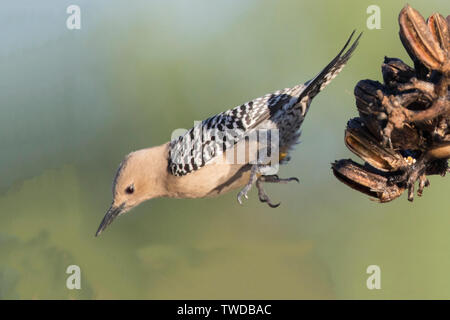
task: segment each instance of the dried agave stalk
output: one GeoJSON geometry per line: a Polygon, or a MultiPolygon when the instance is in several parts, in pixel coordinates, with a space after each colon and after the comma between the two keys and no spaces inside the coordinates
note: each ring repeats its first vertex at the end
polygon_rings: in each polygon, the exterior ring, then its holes
{"type": "Polygon", "coordinates": [[[404,191],[408,189],[408,200],[413,201],[415,182],[419,182],[417,195],[421,196],[425,187],[429,185],[428,175],[445,175],[448,170],[448,161],[450,157],[450,100],[449,96],[450,76],[450,16],[445,18],[436,12],[425,21],[418,11],[407,5],[399,13],[400,37],[403,45],[414,63],[414,69],[399,59],[386,57],[382,66],[383,84],[372,80],[362,80],[355,87],[356,104],[360,117],[349,120],[345,135],[345,145],[367,163],[362,166],[350,160],[339,160],[332,165],[333,172],[338,179],[353,188],[371,196],[381,202],[388,202],[400,196],[404,191]]]}

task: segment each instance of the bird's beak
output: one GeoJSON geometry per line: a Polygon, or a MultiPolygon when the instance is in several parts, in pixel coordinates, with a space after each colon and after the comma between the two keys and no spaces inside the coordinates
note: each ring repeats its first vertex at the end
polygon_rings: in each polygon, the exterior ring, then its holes
{"type": "Polygon", "coordinates": [[[104,217],[96,233],[96,236],[99,236],[103,231],[108,226],[112,223],[112,221],[124,211],[125,203],[123,203],[119,206],[114,206],[114,204],[111,205],[104,217]]]}

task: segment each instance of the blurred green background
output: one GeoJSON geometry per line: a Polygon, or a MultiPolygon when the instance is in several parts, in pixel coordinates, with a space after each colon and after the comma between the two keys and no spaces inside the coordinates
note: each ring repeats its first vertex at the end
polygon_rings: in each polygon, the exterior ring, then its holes
{"type": "MultiPolygon", "coordinates": [[[[260,0],[122,1],[20,1],[3,2],[0,14],[1,43],[0,48],[0,299],[59,299],[214,299],[310,299],[450,298],[450,187],[448,179],[433,177],[423,197],[410,204],[404,196],[391,203],[381,205],[339,183],[332,175],[329,164],[336,159],[354,157],[344,146],[343,135],[347,120],[356,115],[352,88],[360,78],[381,79],[380,66],[385,55],[399,57],[411,63],[398,38],[397,16],[405,1],[264,1],[260,0]],[[164,143],[175,128],[190,128],[195,120],[200,120],[261,95],[308,80],[332,59],[354,28],[364,32],[359,48],[344,71],[314,102],[303,127],[302,143],[297,148],[289,165],[282,168],[280,176],[299,176],[301,184],[267,186],[272,198],[283,203],[275,211],[258,202],[254,189],[243,207],[237,204],[235,191],[220,198],[192,200],[157,199],[146,203],[120,218],[97,239],[94,234],[111,200],[111,183],[119,162],[129,151],[164,143]],[[82,273],[81,290],[67,290],[65,269],[72,264],[79,265],[82,273]],[[66,9],[71,3],[81,6],[81,30],[68,30],[66,9]],[[381,7],[381,30],[368,30],[366,8],[373,3],[381,7]],[[381,290],[368,290],[366,268],[373,264],[381,266],[381,290]]],[[[426,17],[436,11],[449,15],[450,1],[409,1],[426,17]]]]}

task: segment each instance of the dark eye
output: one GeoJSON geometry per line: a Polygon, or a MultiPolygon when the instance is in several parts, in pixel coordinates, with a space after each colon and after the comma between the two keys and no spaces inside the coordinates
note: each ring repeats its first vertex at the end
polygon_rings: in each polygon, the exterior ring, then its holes
{"type": "Polygon", "coordinates": [[[134,185],[131,185],[129,186],[125,189],[125,191],[127,194],[132,194],[134,191],[134,185]]]}

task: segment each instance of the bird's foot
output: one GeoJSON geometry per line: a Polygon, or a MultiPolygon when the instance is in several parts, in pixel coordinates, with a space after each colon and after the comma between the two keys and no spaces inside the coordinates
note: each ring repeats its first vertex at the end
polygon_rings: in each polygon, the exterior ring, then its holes
{"type": "Polygon", "coordinates": [[[287,183],[291,181],[295,181],[299,182],[298,178],[294,177],[288,178],[279,178],[278,175],[261,175],[256,181],[256,186],[258,190],[258,192],[259,200],[268,204],[271,208],[275,208],[279,206],[281,203],[279,203],[275,204],[271,202],[263,187],[263,183],[265,182],[272,183],[287,183]]]}
{"type": "Polygon", "coordinates": [[[248,182],[244,187],[238,194],[237,196],[237,200],[242,206],[242,197],[245,197],[245,199],[248,199],[248,195],[247,195],[251,188],[253,184],[257,181],[257,177],[258,167],[257,165],[252,165],[251,170],[250,177],[248,182]]]}

